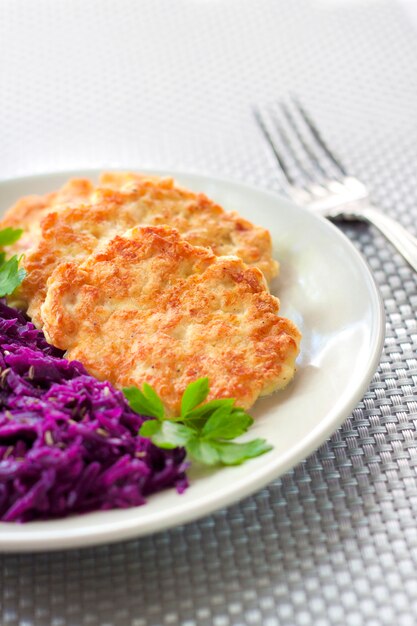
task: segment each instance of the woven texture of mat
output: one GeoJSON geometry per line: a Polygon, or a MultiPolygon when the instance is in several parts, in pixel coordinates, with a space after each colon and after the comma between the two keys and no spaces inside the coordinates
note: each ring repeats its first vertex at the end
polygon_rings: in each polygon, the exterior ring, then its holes
{"type": "MultiPolygon", "coordinates": [[[[278,191],[281,186],[272,157],[252,120],[250,105],[270,103],[292,91],[298,94],[351,171],[368,183],[376,203],[417,235],[417,36],[398,4],[385,0],[70,0],[3,0],[0,4],[0,177],[72,168],[118,166],[190,169],[241,180],[278,191]]],[[[417,276],[374,229],[353,225],[342,227],[370,264],[382,293],[387,313],[387,336],[381,364],[365,397],[339,430],[319,451],[272,485],[239,504],[195,523],[128,543],[60,553],[1,557],[0,622],[3,626],[247,626],[413,626],[417,621],[417,439],[417,276]]]]}

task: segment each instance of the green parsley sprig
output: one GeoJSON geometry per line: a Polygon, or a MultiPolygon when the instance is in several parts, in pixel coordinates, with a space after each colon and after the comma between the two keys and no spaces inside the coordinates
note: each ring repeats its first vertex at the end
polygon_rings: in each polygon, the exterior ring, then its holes
{"type": "Polygon", "coordinates": [[[7,227],[7,228],[0,230],[0,297],[12,294],[17,287],[21,284],[26,274],[25,270],[19,267],[20,258],[15,255],[6,260],[6,255],[2,248],[15,243],[21,236],[24,230],[7,227]]]}
{"type": "Polygon", "coordinates": [[[124,388],[123,392],[133,410],[141,414],[155,419],[145,421],[140,429],[140,435],[150,439],[158,448],[171,449],[184,446],[189,457],[205,465],[236,465],[270,451],[272,447],[263,439],[256,439],[245,442],[235,442],[231,440],[246,433],[255,420],[243,409],[235,406],[235,400],[231,398],[213,400],[205,402],[209,392],[208,378],[201,378],[187,385],[182,397],[180,415],[175,417],[166,418],[163,403],[154,389],[147,383],[143,384],[142,390],[135,387],[124,388]]]}

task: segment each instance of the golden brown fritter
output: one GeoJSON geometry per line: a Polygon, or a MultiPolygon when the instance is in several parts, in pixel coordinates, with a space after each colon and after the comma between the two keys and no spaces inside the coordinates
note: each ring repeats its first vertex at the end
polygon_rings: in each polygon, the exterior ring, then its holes
{"type": "Polygon", "coordinates": [[[47,282],[54,269],[63,262],[70,261],[81,262],[96,249],[99,244],[108,241],[117,234],[122,234],[137,224],[136,216],[113,203],[102,203],[89,207],[83,206],[65,209],[48,214],[44,219],[41,227],[42,235],[39,239],[37,245],[30,249],[22,261],[27,273],[26,277],[14,296],[21,304],[27,308],[27,312],[37,327],[42,327],[43,323],[40,313],[40,308],[46,296],[47,282]]]}
{"type": "Polygon", "coordinates": [[[176,187],[173,180],[129,174],[102,174],[102,182],[107,186],[96,189],[90,194],[92,203],[66,209],[61,207],[59,211],[46,216],[42,224],[42,236],[37,237],[37,242],[27,253],[23,263],[28,274],[16,296],[22,304],[28,306],[28,312],[37,326],[42,327],[40,308],[46,294],[47,280],[56,266],[63,262],[78,259],[80,262],[100,244],[138,224],[168,225],[176,228],[186,240],[195,245],[210,247],[216,255],[237,255],[249,264],[260,268],[270,279],[278,267],[271,255],[271,242],[269,232],[248,222],[236,214],[228,213],[201,194],[196,194],[176,187]],[[110,183],[118,186],[120,190],[109,187],[110,183]]]}
{"type": "Polygon", "coordinates": [[[292,322],[278,316],[279,301],[267,292],[265,279],[260,271],[233,257],[217,257],[207,248],[193,246],[183,240],[175,230],[165,227],[135,227],[123,236],[117,236],[94,252],[81,264],[70,262],[59,265],[50,277],[46,300],[42,307],[45,334],[51,343],[67,351],[67,358],[80,360],[92,375],[110,381],[118,387],[148,383],[154,386],[171,413],[179,411],[181,395],[188,383],[203,375],[209,377],[211,398],[235,397],[237,405],[249,408],[259,395],[264,395],[285,386],[292,377],[301,334],[292,322]]]}
{"type": "Polygon", "coordinates": [[[10,255],[15,254],[19,255],[25,252],[36,244],[40,236],[41,231],[40,226],[42,219],[52,211],[56,211],[60,207],[77,205],[90,200],[94,187],[90,180],[84,179],[72,179],[65,184],[62,188],[57,191],[41,196],[34,195],[23,197],[17,201],[17,203],[8,209],[0,222],[0,229],[8,227],[19,228],[23,229],[22,237],[14,244],[7,249],[10,255]]]}
{"type": "Polygon", "coordinates": [[[105,172],[100,177],[100,185],[131,196],[125,201],[141,205],[143,214],[141,223],[158,225],[165,224],[177,229],[190,244],[201,246],[210,247],[216,255],[236,255],[249,265],[259,267],[269,282],[278,273],[278,264],[272,257],[272,244],[269,231],[253,224],[240,216],[235,212],[225,212],[223,208],[208,198],[205,194],[193,192],[177,185],[173,179],[127,172],[105,172]]]}

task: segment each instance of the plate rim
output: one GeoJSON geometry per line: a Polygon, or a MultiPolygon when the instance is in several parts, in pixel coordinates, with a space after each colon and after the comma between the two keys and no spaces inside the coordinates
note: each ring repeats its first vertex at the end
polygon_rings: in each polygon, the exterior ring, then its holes
{"type": "Polygon", "coordinates": [[[114,543],[145,536],[197,520],[226,506],[230,506],[256,492],[281,476],[316,451],[341,425],[363,397],[380,362],[385,340],[385,312],[384,303],[374,276],[366,260],[344,233],[328,220],[293,202],[279,193],[236,179],[214,175],[196,170],[178,170],[169,168],[135,167],[124,167],[116,166],[88,167],[77,169],[63,169],[0,179],[0,194],[4,184],[28,184],[32,181],[57,176],[95,176],[106,168],[115,171],[137,171],[149,174],[169,176],[175,178],[187,177],[203,179],[221,186],[231,186],[267,196],[269,200],[290,206],[317,220],[347,247],[361,268],[367,283],[371,301],[377,315],[372,334],[373,340],[366,370],[361,382],[344,402],[343,409],[334,409],[326,413],[325,419],[315,426],[301,442],[279,457],[276,462],[270,461],[265,471],[261,468],[247,479],[246,483],[237,490],[230,485],[224,489],[219,497],[210,496],[187,502],[175,513],[174,518],[163,516],[158,511],[148,519],[146,524],[140,524],[140,517],[111,524],[116,528],[108,528],[108,524],[101,523],[99,528],[77,528],[72,533],[70,528],[56,531],[47,527],[64,520],[51,520],[33,523],[46,525],[42,530],[30,532],[31,522],[15,526],[14,533],[9,530],[11,523],[0,522],[0,553],[45,552],[114,543]],[[6,523],[9,531],[3,536],[1,530],[6,523]],[[49,541],[45,546],[47,532],[49,541]]]}

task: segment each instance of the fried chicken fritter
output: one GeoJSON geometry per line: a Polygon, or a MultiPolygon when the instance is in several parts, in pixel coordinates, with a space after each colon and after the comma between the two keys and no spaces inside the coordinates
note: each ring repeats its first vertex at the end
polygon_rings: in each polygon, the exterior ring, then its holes
{"type": "Polygon", "coordinates": [[[26,254],[23,262],[27,275],[15,296],[20,302],[26,305],[28,314],[37,327],[43,326],[40,308],[46,297],[48,279],[56,267],[67,261],[81,262],[96,249],[98,245],[110,240],[117,234],[122,234],[137,224],[135,215],[113,203],[108,204],[103,203],[87,207],[83,206],[65,209],[47,215],[42,222],[42,235],[35,246],[26,254]]]}
{"type": "Polygon", "coordinates": [[[131,197],[124,202],[140,204],[143,215],[141,223],[156,225],[166,224],[177,229],[189,243],[199,246],[210,247],[217,256],[230,255],[237,256],[250,266],[259,267],[269,282],[278,272],[278,264],[272,257],[272,244],[270,235],[268,230],[253,224],[240,216],[235,212],[227,212],[220,206],[201,193],[195,193],[176,184],[174,179],[127,172],[105,172],[100,177],[100,186],[120,192],[131,197]]]}
{"type": "Polygon", "coordinates": [[[16,254],[19,255],[26,252],[36,244],[41,234],[41,220],[52,211],[56,211],[60,207],[73,206],[90,201],[94,188],[93,184],[88,179],[72,179],[65,184],[62,188],[57,191],[41,196],[34,195],[23,197],[17,201],[17,203],[8,209],[0,222],[0,229],[8,227],[18,228],[22,228],[24,232],[19,240],[7,249],[10,255],[16,254]]]}
{"type": "Polygon", "coordinates": [[[67,351],[66,358],[80,360],[95,377],[108,380],[118,387],[148,383],[155,387],[170,413],[179,412],[181,395],[188,383],[202,376],[209,376],[211,398],[234,397],[237,405],[249,408],[259,395],[264,395],[284,386],[292,379],[301,334],[292,322],[278,316],[279,300],[268,293],[265,280],[259,269],[247,266],[236,257],[217,257],[207,248],[193,246],[182,239],[176,230],[166,227],[135,227],[123,236],[118,236],[101,246],[82,263],[68,262],[58,266],[49,279],[47,296],[41,310],[45,333],[50,342],[67,351]]]}
{"type": "Polygon", "coordinates": [[[36,243],[27,253],[23,263],[28,275],[16,295],[28,308],[28,312],[37,326],[42,327],[40,308],[45,298],[48,278],[58,264],[78,258],[80,262],[100,244],[138,224],[165,225],[175,227],[187,241],[194,245],[210,247],[216,255],[237,255],[249,264],[260,268],[269,279],[276,273],[278,265],[271,255],[271,239],[268,231],[254,225],[235,214],[226,212],[202,194],[196,194],[177,187],[173,180],[129,174],[106,173],[101,176],[105,187],[97,188],[90,194],[91,204],[67,209],[61,208],[58,212],[47,215],[42,223],[41,236],[36,237],[36,243]]]}

